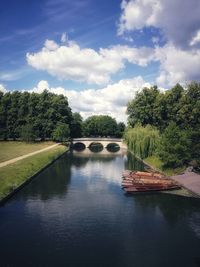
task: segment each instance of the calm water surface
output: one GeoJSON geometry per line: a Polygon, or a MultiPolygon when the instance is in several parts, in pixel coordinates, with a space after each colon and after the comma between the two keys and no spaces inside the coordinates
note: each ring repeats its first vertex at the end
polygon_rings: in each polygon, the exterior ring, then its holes
{"type": "Polygon", "coordinates": [[[122,170],[128,168],[143,169],[143,165],[135,160],[131,155],[112,155],[79,153],[65,155],[42,173],[8,202],[0,208],[0,267],[25,266],[39,266],[96,267],[133,267],[159,266],[164,267],[194,267],[200,266],[200,201],[166,194],[146,194],[128,197],[120,187],[122,170]]]}

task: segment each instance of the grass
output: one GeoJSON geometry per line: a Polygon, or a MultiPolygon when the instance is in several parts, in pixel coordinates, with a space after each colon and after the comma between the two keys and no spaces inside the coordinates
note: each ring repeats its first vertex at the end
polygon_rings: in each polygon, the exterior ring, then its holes
{"type": "Polygon", "coordinates": [[[144,159],[144,162],[151,166],[152,167],[158,170],[159,170],[165,174],[169,176],[175,175],[177,174],[181,174],[185,169],[184,165],[183,167],[176,168],[172,169],[174,168],[163,168],[163,163],[158,157],[154,155],[155,156],[151,156],[144,159]]]}
{"type": "Polygon", "coordinates": [[[40,170],[66,151],[67,151],[67,147],[65,146],[59,145],[47,151],[42,152],[36,155],[31,156],[25,159],[19,161],[15,163],[7,165],[7,166],[0,168],[0,200],[6,196],[22,184],[30,177],[37,173],[40,170]]]}
{"type": "Polygon", "coordinates": [[[28,143],[17,141],[0,141],[0,162],[3,162],[20,156],[36,151],[47,147],[54,144],[53,142],[42,142],[28,143]]]}

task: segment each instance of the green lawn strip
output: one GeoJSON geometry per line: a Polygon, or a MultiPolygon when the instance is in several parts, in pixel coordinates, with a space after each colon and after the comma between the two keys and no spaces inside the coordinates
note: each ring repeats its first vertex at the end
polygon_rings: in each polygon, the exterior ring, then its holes
{"type": "Polygon", "coordinates": [[[35,174],[44,167],[50,163],[66,151],[67,151],[67,147],[65,146],[59,145],[47,151],[42,152],[36,155],[31,156],[25,159],[19,161],[15,163],[7,165],[7,166],[0,168],[0,200],[6,196],[22,184],[29,178],[35,174]]]}
{"type": "Polygon", "coordinates": [[[29,143],[18,141],[0,141],[0,162],[2,162],[18,157],[35,151],[40,150],[49,146],[53,145],[54,143],[49,141],[47,142],[39,142],[29,143]]]}
{"type": "Polygon", "coordinates": [[[183,173],[185,169],[185,167],[184,166],[179,168],[163,168],[163,162],[156,156],[154,155],[144,159],[144,162],[148,165],[154,168],[155,169],[160,171],[168,176],[170,176],[183,173]]]}

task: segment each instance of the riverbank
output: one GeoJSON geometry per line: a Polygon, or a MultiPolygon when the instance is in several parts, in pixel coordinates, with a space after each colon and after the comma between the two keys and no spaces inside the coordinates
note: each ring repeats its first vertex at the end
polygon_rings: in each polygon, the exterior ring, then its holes
{"type": "Polygon", "coordinates": [[[162,173],[167,176],[169,176],[173,179],[180,183],[182,186],[182,188],[177,190],[167,191],[163,191],[162,193],[175,195],[179,196],[190,197],[200,197],[200,175],[198,175],[199,179],[199,180],[195,178],[195,183],[192,179],[190,182],[190,177],[188,174],[186,175],[187,179],[186,180],[182,179],[185,178],[185,167],[173,169],[168,168],[163,170],[161,161],[158,157],[154,156],[148,157],[143,160],[136,156],[129,150],[133,155],[144,163],[149,169],[162,173]],[[191,188],[190,184],[196,188],[194,189],[198,188],[198,192],[197,192],[191,188]],[[181,181],[178,180],[181,179],[181,181]]]}
{"type": "Polygon", "coordinates": [[[162,167],[162,163],[160,159],[155,156],[151,156],[142,161],[151,168],[164,174],[179,183],[182,187],[181,189],[165,192],[163,193],[167,193],[188,197],[200,197],[200,175],[196,174],[197,173],[187,171],[185,167],[183,167],[172,169],[173,168],[163,169],[162,167]]]}
{"type": "Polygon", "coordinates": [[[196,195],[196,196],[200,197],[200,175],[191,171],[187,169],[183,174],[179,175],[177,175],[171,176],[172,179],[180,183],[184,188],[188,189],[191,193],[196,195]]]}
{"type": "Polygon", "coordinates": [[[51,148],[50,150],[39,153],[24,159],[0,168],[0,202],[2,202],[10,196],[25,184],[30,181],[33,177],[44,169],[51,164],[64,153],[69,149],[65,146],[61,145],[51,148]]]}
{"type": "Polygon", "coordinates": [[[0,141],[0,163],[5,162],[12,159],[37,151],[51,146],[55,144],[55,143],[51,141],[37,142],[28,143],[20,141],[0,141]]]}

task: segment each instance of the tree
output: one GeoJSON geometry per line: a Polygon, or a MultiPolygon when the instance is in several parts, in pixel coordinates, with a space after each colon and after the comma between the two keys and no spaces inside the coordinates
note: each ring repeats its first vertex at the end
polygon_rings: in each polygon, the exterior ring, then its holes
{"type": "Polygon", "coordinates": [[[115,119],[107,115],[95,115],[88,118],[84,121],[84,135],[89,136],[112,136],[116,136],[117,134],[118,129],[117,128],[117,123],[115,119]]]}
{"type": "Polygon", "coordinates": [[[21,127],[21,133],[20,135],[23,141],[30,142],[34,141],[36,137],[34,133],[34,130],[32,125],[31,124],[27,124],[21,127]]]}
{"type": "Polygon", "coordinates": [[[81,116],[78,112],[76,112],[72,114],[71,129],[71,137],[73,138],[82,137],[83,133],[83,120],[81,116]]]}
{"type": "Polygon", "coordinates": [[[47,138],[51,138],[52,134],[55,129],[58,122],[70,125],[71,127],[72,117],[72,113],[70,108],[66,97],[62,95],[57,95],[44,90],[41,94],[25,92],[20,92],[16,91],[3,94],[2,92],[0,95],[0,138],[5,140],[9,138],[15,139],[21,136],[21,130],[23,126],[31,124],[33,128],[34,134],[37,137],[43,139],[47,138]]]}
{"type": "Polygon", "coordinates": [[[124,138],[128,146],[129,150],[133,152],[134,154],[142,159],[146,158],[152,155],[156,150],[158,146],[160,139],[160,135],[158,130],[154,127],[150,125],[148,125],[144,127],[139,124],[133,128],[129,128],[125,131],[124,138]]]}
{"type": "Polygon", "coordinates": [[[143,126],[150,124],[151,125],[155,125],[156,127],[157,121],[157,115],[155,112],[156,101],[159,94],[159,92],[156,86],[149,88],[145,88],[140,92],[137,93],[135,98],[131,101],[128,104],[127,111],[128,117],[128,121],[129,125],[133,127],[138,123],[139,123],[143,126]]]}
{"type": "Polygon", "coordinates": [[[61,141],[62,142],[67,141],[70,135],[70,130],[69,125],[62,123],[58,122],[60,123],[57,123],[57,125],[54,131],[53,132],[53,136],[52,134],[53,140],[57,141],[61,141]]]}
{"type": "Polygon", "coordinates": [[[190,151],[190,147],[191,143],[188,134],[188,132],[186,131],[181,130],[174,122],[171,122],[162,135],[158,154],[166,167],[178,167],[188,163],[189,162],[191,158],[190,151]]]}
{"type": "Polygon", "coordinates": [[[117,125],[117,132],[116,136],[120,138],[122,138],[123,135],[126,127],[124,123],[123,122],[119,122],[117,125]]]}

